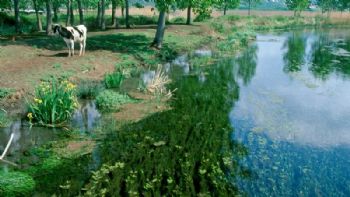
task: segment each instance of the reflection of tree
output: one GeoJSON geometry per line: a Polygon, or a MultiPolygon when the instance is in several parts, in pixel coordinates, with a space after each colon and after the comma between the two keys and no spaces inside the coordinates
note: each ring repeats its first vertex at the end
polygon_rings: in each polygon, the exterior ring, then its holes
{"type": "Polygon", "coordinates": [[[304,55],[305,57],[305,53],[306,39],[299,33],[293,32],[287,39],[283,47],[288,49],[287,50],[283,57],[284,59],[285,64],[284,69],[285,72],[295,72],[300,71],[302,66],[305,62],[304,55]]]}
{"type": "Polygon", "coordinates": [[[324,33],[319,36],[317,40],[312,46],[312,60],[311,58],[312,63],[310,67],[310,71],[312,72],[315,77],[325,80],[333,73],[335,73],[344,77],[349,78],[350,76],[350,67],[348,66],[350,62],[349,54],[350,48],[350,44],[349,40],[338,40],[332,39],[328,33],[324,33]]]}
{"type": "Polygon", "coordinates": [[[178,88],[170,104],[170,110],[153,115],[132,125],[127,126],[110,136],[103,147],[107,154],[105,161],[119,162],[115,167],[107,168],[96,173],[95,178],[101,176],[99,180],[94,180],[88,192],[93,193],[106,189],[106,195],[111,196],[132,192],[136,196],[195,196],[199,195],[232,196],[239,193],[238,189],[231,180],[233,176],[248,175],[247,171],[239,167],[239,161],[233,160],[234,156],[241,156],[246,155],[246,149],[241,145],[231,140],[232,129],[228,116],[234,102],[238,99],[239,89],[232,72],[232,65],[224,61],[214,68],[210,66],[206,72],[206,81],[200,81],[194,76],[184,76],[172,83],[172,88],[178,88]],[[111,171],[105,174],[104,170],[111,171]]]}
{"type": "Polygon", "coordinates": [[[239,66],[238,69],[238,75],[241,79],[242,78],[244,85],[247,85],[251,80],[255,74],[257,62],[257,52],[258,48],[257,45],[252,45],[245,51],[244,51],[242,55],[237,58],[237,60],[236,60],[239,66]]]}
{"type": "Polygon", "coordinates": [[[323,34],[318,38],[312,46],[312,56],[310,70],[313,74],[316,77],[324,80],[327,79],[330,74],[333,70],[334,69],[334,65],[332,61],[334,57],[332,53],[332,44],[329,38],[329,35],[325,34],[323,34]]]}

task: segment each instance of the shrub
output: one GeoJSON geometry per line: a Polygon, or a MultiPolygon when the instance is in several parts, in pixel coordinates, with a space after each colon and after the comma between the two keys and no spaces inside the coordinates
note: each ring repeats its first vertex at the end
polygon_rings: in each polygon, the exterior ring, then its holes
{"type": "Polygon", "coordinates": [[[186,22],[186,19],[183,17],[177,17],[175,18],[170,22],[175,23],[181,24],[186,22]]]}
{"type": "Polygon", "coordinates": [[[122,83],[124,78],[124,74],[120,71],[114,71],[113,73],[107,74],[105,75],[104,80],[104,81],[106,88],[118,88],[120,87],[122,83]]]}
{"type": "Polygon", "coordinates": [[[60,81],[53,79],[49,82],[42,82],[41,85],[36,88],[35,92],[35,96],[32,102],[29,103],[29,110],[28,117],[31,122],[34,121],[40,124],[40,125],[53,127],[60,126],[66,122],[71,116],[73,112],[78,106],[77,99],[75,93],[75,85],[67,81],[60,81]]]}
{"type": "Polygon", "coordinates": [[[77,88],[77,96],[80,98],[87,99],[91,99],[96,98],[97,95],[104,89],[103,84],[99,83],[101,82],[88,80],[84,80],[80,82],[77,88]]]}
{"type": "Polygon", "coordinates": [[[198,15],[197,15],[195,19],[194,18],[194,22],[201,22],[211,18],[210,14],[206,13],[202,13],[198,15]]]}
{"type": "Polygon", "coordinates": [[[96,103],[97,107],[103,110],[114,111],[114,110],[118,110],[122,104],[133,102],[134,100],[129,97],[129,96],[121,94],[111,90],[106,90],[104,91],[103,91],[98,95],[96,99],[96,103]]]}
{"type": "Polygon", "coordinates": [[[8,118],[5,110],[1,109],[0,110],[0,127],[5,127],[9,126],[10,122],[9,118],[8,118]]]}
{"type": "Polygon", "coordinates": [[[32,196],[34,190],[35,184],[35,183],[32,177],[24,173],[18,172],[0,172],[0,196],[8,196],[12,197],[21,196],[32,196]]]}

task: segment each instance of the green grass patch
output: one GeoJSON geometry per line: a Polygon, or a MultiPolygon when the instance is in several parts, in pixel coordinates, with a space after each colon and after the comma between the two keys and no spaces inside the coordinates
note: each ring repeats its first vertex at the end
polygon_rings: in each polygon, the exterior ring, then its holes
{"type": "Polygon", "coordinates": [[[9,197],[20,197],[24,196],[24,197],[28,196],[32,196],[35,187],[35,183],[32,177],[29,175],[25,173],[21,172],[0,172],[0,196],[9,197]]]}
{"type": "Polygon", "coordinates": [[[7,115],[6,111],[4,111],[4,110],[0,108],[0,128],[3,127],[8,127],[10,125],[11,121],[7,115]]]}
{"type": "Polygon", "coordinates": [[[10,88],[0,88],[0,100],[6,97],[12,93],[14,92],[14,90],[10,88]]]}
{"type": "Polygon", "coordinates": [[[106,91],[102,91],[97,97],[96,100],[96,104],[98,108],[103,110],[110,111],[115,111],[119,110],[120,106],[127,103],[135,102],[135,100],[131,98],[127,95],[121,94],[111,90],[104,90],[106,91]]]}

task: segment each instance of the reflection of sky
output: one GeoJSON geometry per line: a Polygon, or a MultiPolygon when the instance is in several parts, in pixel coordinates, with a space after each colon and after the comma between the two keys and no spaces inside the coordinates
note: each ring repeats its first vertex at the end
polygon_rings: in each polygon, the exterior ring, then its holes
{"type": "MultiPolygon", "coordinates": [[[[256,132],[264,132],[271,138],[275,140],[288,141],[299,144],[317,146],[325,146],[350,145],[350,81],[340,78],[333,74],[325,81],[315,79],[305,65],[301,72],[288,74],[283,72],[284,61],[283,60],[283,55],[286,49],[283,47],[285,40],[285,36],[264,36],[262,35],[257,38],[264,41],[257,42],[258,46],[258,64],[256,69],[256,73],[251,82],[247,87],[242,86],[240,92],[240,98],[231,114],[231,119],[234,123],[237,120],[246,120],[253,121],[252,129],[256,132]],[[267,40],[273,40],[273,42],[265,41],[267,40]]],[[[311,52],[311,45],[314,41],[315,37],[308,37],[306,45],[306,57],[309,57],[311,52]]]]}

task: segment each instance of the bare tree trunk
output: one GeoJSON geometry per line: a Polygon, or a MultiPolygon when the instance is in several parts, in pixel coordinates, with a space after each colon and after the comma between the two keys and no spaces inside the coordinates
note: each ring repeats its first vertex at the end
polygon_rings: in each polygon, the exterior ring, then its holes
{"type": "Polygon", "coordinates": [[[102,8],[101,12],[102,10],[101,17],[101,29],[104,30],[106,29],[105,22],[105,0],[102,0],[102,7],[100,8],[102,8]]]}
{"type": "Polygon", "coordinates": [[[250,17],[251,13],[251,0],[249,0],[248,14],[250,17]]]}
{"type": "Polygon", "coordinates": [[[58,20],[58,9],[59,9],[57,5],[54,5],[53,7],[53,11],[54,15],[53,18],[53,22],[57,22],[58,20]]]}
{"type": "Polygon", "coordinates": [[[118,28],[119,26],[118,21],[116,15],[117,8],[117,4],[116,0],[112,0],[112,27],[118,28]]]}
{"type": "Polygon", "coordinates": [[[121,8],[121,12],[123,19],[125,16],[125,9],[124,4],[121,8]]]}
{"type": "Polygon", "coordinates": [[[74,13],[73,4],[73,0],[69,0],[71,1],[70,7],[69,11],[70,9],[70,23],[73,27],[74,23],[74,13]]]}
{"type": "Polygon", "coordinates": [[[51,0],[46,0],[46,7],[47,13],[46,11],[47,16],[46,19],[47,17],[46,22],[46,32],[48,35],[51,31],[52,21],[52,14],[51,12],[52,8],[52,4],[51,0]]]}
{"type": "Polygon", "coordinates": [[[102,25],[102,19],[101,21],[102,17],[101,18],[102,14],[102,4],[101,0],[99,0],[98,3],[97,15],[96,22],[97,27],[100,28],[102,25]]]}
{"type": "Polygon", "coordinates": [[[227,9],[227,4],[225,2],[224,9],[224,17],[226,15],[227,9]]]}
{"type": "Polygon", "coordinates": [[[15,21],[15,29],[16,33],[20,33],[21,29],[20,31],[20,22],[19,7],[19,1],[21,0],[14,0],[14,5],[15,21]]]}
{"type": "Polygon", "coordinates": [[[189,25],[191,24],[191,13],[192,5],[189,5],[187,9],[187,19],[186,24],[189,25]]]}
{"type": "Polygon", "coordinates": [[[37,29],[38,31],[42,31],[42,24],[41,17],[38,11],[39,10],[37,2],[37,0],[33,0],[33,3],[36,15],[37,23],[37,29]]]}
{"type": "Polygon", "coordinates": [[[79,16],[80,22],[79,20],[80,24],[84,24],[84,17],[82,4],[81,0],[77,0],[79,12],[79,16]]]}
{"type": "Polygon", "coordinates": [[[165,24],[166,12],[164,11],[160,11],[159,16],[158,22],[157,29],[154,40],[151,46],[153,46],[159,49],[162,47],[163,40],[165,31],[165,24]]]}
{"type": "Polygon", "coordinates": [[[72,0],[67,0],[67,6],[66,21],[66,26],[72,25],[70,24],[71,22],[71,10],[70,12],[72,2],[70,1],[72,0]]]}
{"type": "Polygon", "coordinates": [[[125,22],[126,28],[130,28],[129,19],[129,0],[125,0],[125,13],[126,11],[125,15],[126,13],[125,18],[125,22]]]}

